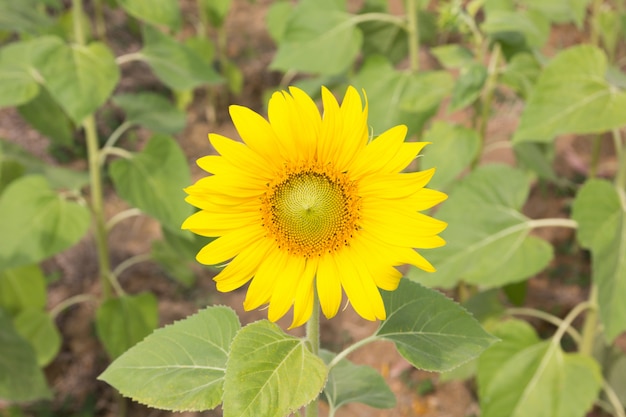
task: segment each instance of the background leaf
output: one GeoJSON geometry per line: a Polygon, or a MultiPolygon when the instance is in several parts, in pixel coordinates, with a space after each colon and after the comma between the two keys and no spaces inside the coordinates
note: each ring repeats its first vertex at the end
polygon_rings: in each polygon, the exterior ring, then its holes
{"type": "Polygon", "coordinates": [[[324,386],[328,371],[321,359],[310,352],[302,340],[286,334],[275,324],[263,320],[246,326],[234,337],[226,369],[223,403],[224,417],[282,417],[305,405],[317,397],[324,386]]]}
{"type": "Polygon", "coordinates": [[[41,57],[45,57],[63,44],[60,38],[45,36],[26,41],[15,42],[0,48],[0,107],[21,105],[36,97],[39,91],[39,83],[43,81],[38,71],[38,61],[41,57]]]}
{"type": "Polygon", "coordinates": [[[46,89],[40,89],[38,95],[27,103],[18,107],[19,114],[33,127],[57,144],[70,147],[73,143],[74,134],[72,122],[46,89]]]}
{"type": "Polygon", "coordinates": [[[459,77],[454,85],[449,111],[456,111],[472,104],[479,96],[487,79],[488,73],[484,65],[478,63],[474,63],[463,68],[462,69],[459,77]]]}
{"type": "Polygon", "coordinates": [[[444,189],[463,171],[467,168],[476,157],[480,149],[480,139],[477,132],[468,128],[443,122],[435,122],[425,134],[422,141],[433,142],[425,148],[424,157],[420,159],[420,165],[421,169],[425,169],[436,167],[436,173],[429,183],[428,187],[439,190],[444,189]]]}
{"type": "Polygon", "coordinates": [[[573,417],[583,417],[592,406],[601,387],[602,379],[599,366],[593,358],[576,353],[564,353],[558,344],[551,341],[541,342],[527,325],[521,327],[515,320],[501,324],[504,330],[497,330],[493,333],[503,338],[503,342],[495,345],[486,351],[479,359],[479,380],[485,383],[480,389],[482,416],[487,417],[505,416],[518,417],[527,416],[550,417],[564,416],[573,417]],[[488,366],[489,371],[480,378],[483,366],[488,366]],[[526,329],[523,334],[517,333],[521,329],[526,329]]]}
{"type": "Polygon", "coordinates": [[[23,32],[33,34],[41,34],[46,28],[52,24],[52,20],[44,13],[36,7],[33,7],[37,4],[31,0],[14,1],[10,0],[0,0],[0,30],[11,32],[23,32]]]}
{"type": "Polygon", "coordinates": [[[239,321],[234,311],[227,307],[208,307],[191,316],[156,331],[112,363],[99,378],[112,385],[124,395],[144,404],[173,411],[201,411],[214,408],[221,402],[223,378],[231,342],[240,327],[239,321]]]}
{"type": "Polygon", "coordinates": [[[39,265],[28,265],[15,268],[0,270],[0,306],[4,311],[13,316],[17,315],[20,312],[30,308],[35,309],[43,309],[46,305],[46,284],[44,276],[39,265]]]}
{"type": "Polygon", "coordinates": [[[24,174],[37,174],[45,177],[50,187],[56,190],[79,190],[89,183],[89,177],[87,172],[81,171],[77,171],[62,167],[48,164],[30,154],[18,145],[0,139],[0,162],[9,161],[13,161],[22,166],[24,174]]]}
{"type": "Polygon", "coordinates": [[[90,213],[87,208],[76,203],[67,201],[52,190],[44,177],[34,175],[21,178],[12,182],[0,197],[0,236],[10,236],[0,248],[0,264],[6,269],[39,262],[70,247],[85,235],[90,224],[90,213]]]}
{"type": "Polygon", "coordinates": [[[186,217],[192,214],[192,207],[184,201],[185,195],[183,189],[191,183],[191,177],[186,159],[177,143],[168,136],[157,134],[152,137],[142,152],[136,154],[130,159],[118,159],[110,164],[110,175],[120,196],[132,205],[155,218],[172,231],[181,233],[180,226],[186,217]]]}
{"type": "Polygon", "coordinates": [[[579,45],[567,49],[561,52],[544,68],[526,105],[518,128],[513,138],[514,142],[531,141],[552,141],[555,136],[566,133],[586,134],[591,133],[599,133],[626,125],[626,93],[611,85],[605,78],[607,67],[607,59],[603,51],[590,45],[579,45]],[[595,117],[588,117],[591,113],[595,117]]]}
{"type": "Polygon", "coordinates": [[[84,118],[94,112],[109,98],[119,79],[120,73],[113,54],[105,44],[99,42],[95,42],[85,46],[81,46],[77,44],[69,45],[61,43],[48,53],[38,59],[37,66],[44,80],[44,83],[50,94],[76,124],[81,124],[84,118]]]}
{"type": "Polygon", "coordinates": [[[143,29],[144,47],[140,52],[141,56],[150,66],[158,78],[169,87],[175,90],[189,90],[204,84],[215,84],[223,81],[217,72],[190,48],[180,43],[156,29],[148,25],[144,25],[143,29]]]}
{"type": "Polygon", "coordinates": [[[493,343],[496,339],[483,330],[479,323],[463,308],[437,291],[423,287],[406,279],[402,279],[397,290],[390,292],[382,292],[388,318],[382,322],[376,333],[377,336],[395,343],[399,353],[415,367],[430,371],[448,371],[476,357],[485,349],[493,343]]]}
{"type": "Polygon", "coordinates": [[[622,207],[618,193],[612,184],[603,180],[589,180],[579,191],[574,202],[572,217],[579,223],[578,239],[583,247],[590,249],[592,253],[592,280],[598,287],[598,306],[606,337],[611,342],[626,329],[626,306],[622,296],[626,293],[626,208],[622,207]]]}
{"type": "MultiPolygon", "coordinates": [[[[381,375],[374,369],[368,366],[362,365],[356,365],[344,358],[332,368],[328,375],[328,380],[323,390],[324,396],[332,410],[336,410],[342,406],[349,403],[362,403],[372,407],[382,409],[395,407],[396,401],[395,396],[381,375]]],[[[320,355],[324,361],[328,364],[336,355],[331,352],[322,350],[320,355]]]]}
{"type": "Polygon", "coordinates": [[[158,313],[156,297],[152,293],[147,292],[137,295],[127,295],[108,299],[100,305],[96,313],[96,331],[108,354],[114,359],[118,357],[150,334],[158,326],[158,313]]]}
{"type": "Polygon", "coordinates": [[[59,352],[61,345],[61,336],[59,331],[48,313],[40,309],[29,308],[20,312],[15,318],[13,323],[18,334],[30,343],[35,350],[38,366],[43,367],[50,363],[59,352]]]}
{"type": "Polygon", "coordinates": [[[307,0],[298,4],[289,17],[276,53],[269,68],[286,71],[300,71],[310,73],[332,75],[345,71],[352,65],[360,49],[362,42],[362,35],[351,15],[345,12],[345,8],[337,7],[332,1],[307,0]]]}
{"type": "Polygon", "coordinates": [[[52,399],[52,394],[47,385],[43,374],[38,366],[34,350],[14,329],[8,316],[0,308],[0,399],[16,402],[23,402],[41,399],[52,399]]]}
{"type": "Polygon", "coordinates": [[[177,0],[117,0],[120,6],[129,14],[137,19],[158,25],[164,25],[175,31],[179,31],[181,24],[181,20],[179,4],[177,0]]]}
{"type": "Polygon", "coordinates": [[[372,126],[375,135],[379,135],[386,130],[399,124],[407,124],[409,136],[421,130],[425,122],[435,113],[444,97],[448,95],[452,88],[453,80],[450,74],[444,71],[423,72],[418,74],[396,71],[388,60],[381,56],[375,56],[367,59],[359,72],[350,82],[357,88],[366,90],[369,103],[369,111],[368,124],[372,126]]]}
{"type": "Polygon", "coordinates": [[[120,94],[113,97],[113,103],[124,111],[126,115],[125,122],[135,125],[140,125],[158,133],[171,134],[177,133],[184,129],[186,122],[186,117],[185,112],[177,108],[167,99],[159,94],[151,92],[141,92],[129,94],[120,94]]]}
{"type": "Polygon", "coordinates": [[[493,164],[479,167],[458,183],[449,193],[449,198],[437,213],[437,217],[448,222],[449,226],[441,235],[447,241],[447,245],[428,253],[428,258],[437,268],[437,272],[427,273],[412,267],[406,276],[426,285],[447,288],[454,286],[462,279],[486,288],[494,287],[523,280],[545,268],[553,257],[553,247],[544,240],[528,235],[532,229],[532,221],[519,211],[527,198],[530,184],[525,175],[520,171],[504,165],[493,164]]]}

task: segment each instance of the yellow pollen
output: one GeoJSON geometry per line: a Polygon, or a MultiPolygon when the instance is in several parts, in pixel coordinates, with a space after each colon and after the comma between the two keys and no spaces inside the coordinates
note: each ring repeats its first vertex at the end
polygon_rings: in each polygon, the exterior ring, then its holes
{"type": "Polygon", "coordinates": [[[293,254],[307,257],[320,256],[326,252],[333,252],[348,244],[358,227],[359,213],[359,200],[354,182],[349,181],[346,174],[335,172],[328,168],[324,169],[313,166],[288,169],[277,181],[268,185],[268,189],[262,198],[261,208],[264,226],[270,237],[274,238],[278,246],[293,254]]]}

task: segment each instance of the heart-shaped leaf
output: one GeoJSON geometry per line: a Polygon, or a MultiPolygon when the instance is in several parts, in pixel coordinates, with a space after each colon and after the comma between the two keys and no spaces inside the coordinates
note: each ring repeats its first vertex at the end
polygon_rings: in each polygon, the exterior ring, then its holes
{"type": "Polygon", "coordinates": [[[179,31],[181,24],[181,18],[179,4],[177,0],[152,0],[148,1],[142,0],[118,0],[120,6],[130,15],[140,20],[148,22],[157,25],[164,25],[175,31],[179,31]]]}
{"type": "Polygon", "coordinates": [[[194,315],[158,330],[114,361],[99,378],[112,385],[124,395],[149,406],[174,411],[201,411],[214,408],[221,402],[224,373],[231,343],[240,326],[239,321],[234,311],[227,307],[208,307],[194,315]]]}
{"type": "Polygon", "coordinates": [[[579,223],[578,239],[583,247],[589,248],[592,253],[592,279],[598,287],[598,306],[606,337],[611,342],[626,329],[626,304],[622,298],[626,292],[626,208],[622,206],[618,192],[612,184],[603,180],[589,180],[579,191],[574,202],[572,217],[579,223]]]}
{"type": "Polygon", "coordinates": [[[317,397],[324,386],[328,371],[326,366],[320,358],[310,352],[304,341],[286,334],[276,325],[265,320],[250,324],[242,329],[233,340],[226,369],[223,404],[224,417],[283,417],[305,405],[317,397]]]}
{"type": "Polygon", "coordinates": [[[20,178],[12,182],[0,197],[0,236],[5,236],[4,244],[0,246],[0,264],[4,268],[10,268],[39,262],[70,247],[83,237],[90,224],[90,212],[86,207],[64,199],[53,191],[44,177],[35,175],[20,178]]]}
{"type": "Polygon", "coordinates": [[[514,142],[531,141],[539,141],[550,142],[558,135],[566,133],[585,134],[602,132],[626,125],[626,93],[606,80],[607,66],[607,58],[603,51],[590,45],[578,45],[560,52],[543,70],[530,96],[521,118],[520,124],[513,138],[514,142]]]}
{"type": "Polygon", "coordinates": [[[191,183],[191,178],[186,158],[177,143],[170,137],[158,134],[152,137],[142,152],[135,154],[129,159],[120,159],[112,162],[110,168],[110,175],[120,196],[134,206],[155,218],[172,231],[180,232],[180,225],[192,212],[192,207],[185,202],[183,188],[191,183]]]}
{"type": "Polygon", "coordinates": [[[151,293],[146,292],[138,295],[130,296],[126,295],[121,297],[108,299],[100,305],[96,313],[96,331],[108,354],[115,359],[121,355],[152,332],[158,324],[158,313],[156,297],[151,293]]]}
{"type": "Polygon", "coordinates": [[[28,341],[35,351],[38,365],[43,367],[50,363],[59,352],[61,345],[61,335],[58,329],[49,314],[41,309],[30,308],[22,311],[15,317],[14,322],[15,329],[24,339],[28,341]]]}
{"type": "Polygon", "coordinates": [[[486,332],[474,318],[463,308],[437,291],[423,287],[406,279],[402,279],[397,290],[382,293],[388,318],[383,321],[375,335],[394,342],[401,355],[417,368],[432,371],[448,371],[476,357],[484,350],[497,340],[486,332]]]}
{"type": "Polygon", "coordinates": [[[46,284],[44,276],[39,265],[27,265],[18,268],[0,270],[0,307],[11,315],[15,315],[24,310],[29,308],[38,309],[43,309],[46,305],[46,284]]]}

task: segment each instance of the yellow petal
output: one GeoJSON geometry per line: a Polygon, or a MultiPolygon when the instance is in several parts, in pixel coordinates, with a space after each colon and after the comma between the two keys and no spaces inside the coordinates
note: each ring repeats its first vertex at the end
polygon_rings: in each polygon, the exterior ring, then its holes
{"type": "Polygon", "coordinates": [[[264,234],[264,230],[259,226],[249,226],[244,228],[232,231],[216,239],[201,249],[196,258],[200,263],[208,265],[220,264],[232,258],[242,251],[244,248],[262,238],[264,234]]]}
{"type": "Polygon", "coordinates": [[[447,223],[433,218],[420,213],[405,212],[390,208],[388,210],[368,209],[364,207],[362,211],[362,227],[378,238],[390,244],[400,246],[407,246],[415,248],[432,248],[442,246],[445,242],[436,235],[446,228],[447,223]]]}
{"type": "Polygon", "coordinates": [[[243,171],[265,180],[273,178],[274,173],[267,161],[244,144],[218,134],[209,134],[209,140],[218,153],[229,163],[243,171]]]}
{"type": "Polygon", "coordinates": [[[436,270],[431,263],[427,261],[424,257],[412,249],[408,249],[402,253],[403,259],[403,263],[411,264],[427,272],[435,272],[436,270]]]}
{"type": "Polygon", "coordinates": [[[270,301],[268,313],[268,319],[273,322],[284,316],[294,303],[296,295],[296,290],[301,279],[305,268],[305,258],[292,256],[289,257],[285,268],[279,272],[280,278],[277,282],[270,301]]]}
{"type": "Polygon", "coordinates": [[[448,197],[445,193],[435,190],[426,188],[422,188],[414,194],[407,198],[406,205],[416,211],[421,211],[429,209],[446,200],[448,197]]]}
{"type": "Polygon", "coordinates": [[[435,168],[417,172],[393,174],[370,175],[362,179],[359,183],[359,194],[364,197],[368,196],[372,196],[379,199],[394,199],[405,198],[413,194],[426,185],[435,173],[435,168]]]}
{"type": "Polygon", "coordinates": [[[245,144],[249,146],[252,150],[262,156],[267,164],[276,168],[280,168],[280,162],[276,157],[279,153],[279,149],[278,140],[268,121],[255,112],[245,107],[236,105],[230,105],[229,110],[232,121],[245,144]]]}
{"type": "Polygon", "coordinates": [[[213,278],[216,283],[217,290],[223,292],[228,292],[239,288],[248,282],[253,276],[263,261],[270,247],[265,241],[261,240],[256,243],[248,246],[238,255],[217,275],[213,278]]]}
{"type": "Polygon", "coordinates": [[[314,298],[314,288],[313,283],[318,266],[319,261],[318,258],[312,258],[307,260],[305,269],[299,282],[296,292],[296,298],[294,304],[294,310],[292,323],[290,329],[300,326],[310,319],[312,313],[314,298]]]}
{"type": "Polygon", "coordinates": [[[404,125],[399,125],[388,130],[369,143],[357,156],[349,168],[349,172],[357,178],[365,174],[372,172],[377,173],[396,155],[404,141],[408,128],[404,125]]]}
{"type": "Polygon", "coordinates": [[[356,312],[362,317],[368,320],[385,319],[386,315],[384,305],[379,291],[374,282],[373,278],[358,256],[350,247],[346,247],[341,253],[341,260],[337,262],[338,268],[341,275],[341,283],[351,304],[356,312]]]}
{"type": "Polygon", "coordinates": [[[271,298],[277,283],[281,278],[280,272],[284,270],[288,261],[289,254],[280,250],[274,249],[269,252],[266,258],[260,265],[249,286],[244,303],[244,308],[247,312],[270,302],[271,298]]]}
{"type": "Polygon", "coordinates": [[[183,229],[190,230],[196,233],[203,231],[206,233],[218,233],[222,234],[227,231],[235,229],[241,229],[251,225],[260,224],[261,222],[258,211],[251,210],[240,212],[224,212],[216,213],[203,210],[195,213],[186,219],[181,227],[183,229]]]}
{"type": "Polygon", "coordinates": [[[319,265],[317,273],[316,283],[317,291],[322,311],[326,318],[331,318],[335,316],[339,309],[342,299],[341,278],[335,262],[333,254],[324,254],[319,260],[319,265]]]}

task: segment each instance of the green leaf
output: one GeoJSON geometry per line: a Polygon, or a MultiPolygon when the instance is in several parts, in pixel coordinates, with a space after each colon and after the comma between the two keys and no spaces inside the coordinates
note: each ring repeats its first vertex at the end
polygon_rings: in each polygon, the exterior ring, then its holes
{"type": "Polygon", "coordinates": [[[533,221],[519,212],[528,195],[530,184],[523,172],[504,165],[493,164],[479,167],[462,180],[458,182],[449,194],[449,198],[437,213],[437,217],[448,222],[449,226],[441,235],[448,243],[443,247],[428,253],[428,259],[438,268],[436,273],[426,273],[416,268],[409,269],[408,277],[429,286],[450,288],[461,280],[488,288],[496,287],[528,278],[546,267],[553,257],[553,247],[543,240],[529,235],[533,227],[533,221]]]}
{"type": "Polygon", "coordinates": [[[158,78],[171,88],[175,90],[189,90],[201,85],[221,83],[222,79],[217,72],[190,48],[180,43],[156,29],[148,25],[144,25],[143,29],[144,47],[140,52],[141,56],[150,66],[158,78]]]}
{"type": "Polygon", "coordinates": [[[181,24],[180,8],[177,0],[117,0],[120,6],[129,14],[137,19],[157,25],[164,25],[177,32],[180,28],[181,24]]]}
{"type": "Polygon", "coordinates": [[[589,0],[525,0],[524,4],[529,8],[537,11],[543,14],[553,22],[558,23],[563,23],[573,21],[580,28],[582,28],[586,12],[587,7],[591,1],[589,0]]]}
{"type": "Polygon", "coordinates": [[[502,83],[512,88],[523,98],[527,98],[532,91],[541,72],[541,68],[539,63],[535,57],[529,53],[519,53],[514,55],[505,67],[500,79],[502,83]]]}
{"type": "Polygon", "coordinates": [[[450,69],[466,67],[473,62],[474,58],[473,54],[470,50],[463,46],[458,44],[448,44],[431,48],[431,52],[444,67],[450,69]]]}
{"type": "Polygon", "coordinates": [[[516,44],[521,43],[534,48],[540,48],[547,42],[550,31],[550,25],[549,21],[543,14],[532,11],[522,10],[515,10],[511,11],[495,11],[487,14],[487,20],[481,25],[481,29],[495,40],[516,44]],[[523,39],[523,42],[519,42],[515,35],[517,35],[523,39]]]}
{"type": "Polygon", "coordinates": [[[15,329],[20,336],[27,340],[34,349],[36,354],[38,366],[43,367],[50,363],[59,352],[61,345],[61,337],[60,333],[49,314],[41,309],[30,308],[23,311],[15,317],[14,322],[15,329]]]}
{"type": "Polygon", "coordinates": [[[119,79],[120,73],[113,54],[104,43],[94,42],[85,46],[75,44],[69,45],[61,43],[46,55],[38,60],[38,68],[51,95],[76,124],[81,124],[84,118],[93,113],[109,98],[119,79]]]}
{"type": "Polygon", "coordinates": [[[358,54],[362,44],[362,33],[357,27],[353,16],[341,9],[336,7],[330,8],[322,2],[316,1],[306,1],[299,4],[293,11],[288,21],[277,51],[270,66],[271,69],[286,71],[300,71],[310,73],[333,75],[346,71],[353,63],[358,54]]]}
{"type": "Polygon", "coordinates": [[[0,0],[0,31],[27,33],[32,34],[40,34],[48,27],[52,24],[52,20],[36,6],[36,2],[25,0],[20,1],[6,0],[0,0]]]}
{"type": "Polygon", "coordinates": [[[9,161],[14,161],[23,166],[26,174],[36,174],[44,176],[50,186],[56,190],[79,190],[89,183],[89,177],[87,172],[77,171],[48,164],[42,161],[30,154],[18,145],[6,141],[0,140],[0,162],[9,161]]]}
{"type": "Polygon", "coordinates": [[[564,180],[558,177],[553,168],[553,158],[552,154],[553,148],[550,147],[549,144],[533,142],[522,142],[514,145],[513,149],[519,167],[528,169],[536,174],[540,178],[558,183],[562,183],[564,180]]]}
{"type": "Polygon", "coordinates": [[[453,80],[450,74],[444,71],[423,72],[418,74],[396,71],[388,60],[381,56],[375,56],[367,59],[360,71],[350,82],[357,88],[363,88],[367,93],[369,104],[369,115],[368,122],[373,128],[374,134],[378,135],[386,130],[399,124],[407,124],[410,135],[420,130],[427,119],[431,117],[437,110],[441,101],[451,92],[453,80]]]}
{"type": "MultiPolygon", "coordinates": [[[[16,161],[4,159],[0,152],[0,195],[4,190],[11,182],[24,175],[24,166],[16,161]]],[[[1,145],[0,150],[1,152],[1,145]]]]}
{"type": "Polygon", "coordinates": [[[76,203],[68,201],[54,192],[49,186],[45,178],[33,175],[20,178],[12,182],[0,197],[0,236],[9,237],[5,239],[5,244],[0,245],[0,264],[6,269],[39,262],[72,246],[86,233],[90,224],[90,213],[87,208],[76,203]]]}
{"type": "Polygon", "coordinates": [[[164,240],[158,241],[154,241],[151,248],[151,257],[163,267],[168,275],[186,287],[191,286],[196,280],[196,275],[193,268],[197,263],[195,260],[196,255],[211,239],[190,233],[191,237],[173,233],[164,228],[162,230],[164,240]]]}
{"type": "Polygon", "coordinates": [[[221,28],[228,13],[230,9],[232,0],[198,0],[198,5],[201,11],[206,17],[210,23],[214,28],[221,28]]]}
{"type": "MultiPolygon", "coordinates": [[[[330,371],[328,375],[328,380],[324,388],[323,394],[330,407],[333,411],[348,403],[362,403],[372,407],[382,409],[395,407],[396,401],[395,396],[381,375],[374,369],[368,366],[362,365],[356,365],[346,359],[342,359],[330,371]]],[[[336,355],[328,351],[321,351],[321,357],[328,364],[336,355]]]]}
{"type": "Polygon", "coordinates": [[[38,72],[38,62],[42,57],[46,57],[64,43],[57,37],[45,36],[26,41],[15,42],[0,48],[0,107],[11,106],[17,106],[26,103],[37,96],[39,91],[39,83],[44,82],[38,72]]]}
{"type": "Polygon", "coordinates": [[[118,357],[150,334],[158,326],[158,311],[156,298],[152,293],[146,292],[138,295],[129,296],[127,295],[109,299],[102,303],[96,313],[96,331],[108,354],[114,359],[118,357]]]}
{"type": "Polygon", "coordinates": [[[73,143],[74,136],[72,123],[60,106],[52,97],[48,91],[44,89],[40,89],[38,95],[27,103],[18,107],[19,113],[27,122],[41,133],[57,144],[70,147],[73,143]]]}
{"type": "Polygon", "coordinates": [[[437,168],[436,173],[429,183],[429,187],[435,189],[445,189],[461,172],[467,168],[476,157],[480,149],[480,139],[478,133],[471,129],[439,121],[434,123],[430,129],[424,135],[423,140],[427,142],[433,142],[425,149],[424,156],[421,160],[421,168],[426,169],[433,167],[437,168]]]}
{"type": "Polygon", "coordinates": [[[626,93],[612,85],[606,80],[607,62],[605,54],[598,48],[587,45],[578,45],[560,52],[545,68],[540,76],[523,112],[520,124],[513,138],[514,142],[531,141],[539,141],[550,142],[558,135],[566,133],[582,134],[599,133],[626,125],[626,93]]]}
{"type": "Polygon", "coordinates": [[[523,335],[513,332],[521,327],[515,322],[507,322],[502,325],[512,327],[501,333],[504,341],[488,349],[479,360],[479,377],[482,366],[488,366],[489,371],[480,380],[485,384],[480,388],[482,417],[506,416],[517,417],[529,416],[546,417],[569,416],[567,417],[583,417],[592,406],[602,385],[602,377],[599,366],[593,358],[576,353],[568,354],[563,352],[558,344],[552,341],[540,342],[532,341],[537,336],[531,335],[527,329],[523,335]]]}
{"type": "MultiPolygon", "coordinates": [[[[406,57],[408,52],[408,37],[405,28],[395,23],[378,20],[369,20],[358,24],[363,34],[363,42],[362,51],[364,56],[381,55],[385,56],[390,62],[397,63],[406,57]]],[[[388,4],[376,4],[366,1],[363,7],[359,12],[359,15],[370,13],[385,13],[389,14],[389,10],[388,4]]],[[[422,30],[422,26],[418,25],[418,28],[422,30]]]]}
{"type": "Polygon", "coordinates": [[[227,364],[224,385],[223,407],[224,417],[283,417],[312,401],[318,396],[325,384],[328,370],[320,358],[311,353],[303,340],[287,335],[275,324],[264,320],[245,326],[234,338],[227,364]]]}
{"type": "Polygon", "coordinates": [[[143,150],[129,159],[118,159],[110,164],[110,175],[120,196],[132,205],[160,221],[163,225],[171,230],[181,233],[180,226],[186,217],[192,214],[192,208],[184,201],[185,195],[182,189],[191,183],[191,178],[187,161],[177,142],[168,136],[160,135],[154,135],[143,150]]]}
{"type": "Polygon", "coordinates": [[[463,68],[459,77],[454,86],[449,111],[455,111],[463,108],[473,103],[479,96],[487,79],[488,73],[486,68],[481,63],[475,63],[463,68]]]}
{"type": "Polygon", "coordinates": [[[266,16],[266,26],[270,36],[276,43],[280,43],[284,37],[284,36],[289,18],[294,8],[293,4],[287,1],[275,1],[277,2],[272,2],[268,9],[266,16]]]}
{"type": "Polygon", "coordinates": [[[415,282],[403,279],[397,290],[390,292],[381,292],[387,313],[387,319],[383,321],[377,331],[376,336],[394,342],[400,354],[415,367],[430,371],[448,371],[476,357],[497,340],[484,330],[476,320],[463,308],[437,291],[423,287],[415,282]]]}
{"type": "Polygon", "coordinates": [[[184,129],[186,122],[186,116],[184,112],[176,107],[167,99],[160,94],[149,92],[142,92],[131,94],[121,94],[113,97],[113,103],[124,111],[126,115],[125,123],[143,126],[158,133],[173,134],[177,133],[184,129]]]}
{"type": "Polygon", "coordinates": [[[582,246],[590,249],[592,254],[592,279],[598,287],[598,306],[601,320],[604,325],[604,332],[608,341],[611,342],[626,329],[626,305],[623,301],[623,296],[626,292],[626,210],[622,205],[617,191],[611,183],[603,180],[589,180],[579,191],[574,202],[572,217],[579,223],[578,234],[578,239],[582,246]]]}
{"type": "Polygon", "coordinates": [[[44,275],[38,265],[28,265],[11,269],[6,269],[0,270],[0,308],[13,316],[24,310],[31,308],[36,309],[43,309],[46,305],[46,284],[44,275]]]}
{"type": "Polygon", "coordinates": [[[47,385],[43,374],[38,365],[34,350],[15,330],[8,316],[0,308],[0,399],[15,402],[24,402],[52,398],[52,394],[47,385]]]}
{"type": "Polygon", "coordinates": [[[208,307],[194,315],[158,330],[114,361],[98,379],[105,381],[120,391],[121,394],[152,407],[176,411],[202,411],[214,408],[221,402],[224,373],[231,343],[240,326],[237,316],[233,310],[227,307],[208,307]]]}

